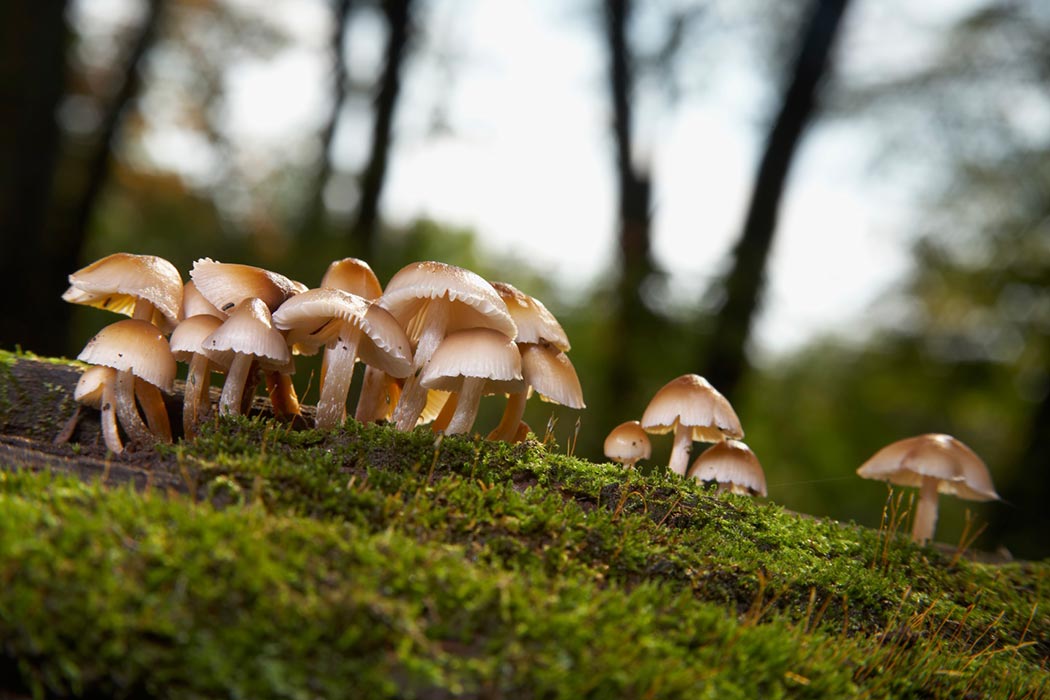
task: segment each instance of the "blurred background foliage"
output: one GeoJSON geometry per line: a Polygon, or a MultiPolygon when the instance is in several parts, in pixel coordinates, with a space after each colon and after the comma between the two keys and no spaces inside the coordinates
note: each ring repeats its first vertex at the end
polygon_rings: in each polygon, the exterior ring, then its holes
{"type": "MultiPolygon", "coordinates": [[[[14,0],[0,8],[0,233],[3,237],[3,272],[26,290],[2,301],[0,344],[71,356],[110,318],[98,311],[66,308],[59,300],[68,272],[114,251],[152,253],[169,259],[186,275],[197,257],[267,266],[315,287],[329,261],[351,255],[368,259],[382,282],[411,260],[438,259],[511,283],[545,302],[567,329],[588,405],[582,413],[531,400],[525,418],[541,438],[550,429],[563,449],[600,461],[603,437],[616,423],[640,416],[649,397],[665,382],[686,371],[705,374],[734,401],[751,445],[766,467],[771,499],[799,511],[877,526],[887,489],[854,477],[856,466],[889,441],[924,432],[954,433],[985,458],[1007,503],[967,505],[943,497],[939,539],[957,541],[969,507],[988,526],[978,546],[1003,547],[1024,558],[1050,555],[1050,185],[1050,6],[1035,0],[967,2],[934,50],[880,73],[841,80],[834,48],[842,21],[879,21],[860,1],[738,2],[730,14],[718,0],[642,3],[619,0],[579,2],[580,34],[598,38],[607,56],[608,142],[618,190],[616,263],[585,293],[563,294],[564,283],[527,260],[492,253],[482,232],[424,218],[395,226],[382,218],[382,189],[391,158],[402,82],[414,72],[451,80],[462,58],[427,43],[429,10],[446,0],[329,0],[328,35],[309,38],[330,48],[328,103],[308,133],[289,134],[278,150],[263,150],[231,117],[231,71],[242,62],[295,50],[304,37],[288,30],[266,3],[246,0],[108,0],[104,3],[14,0]],[[764,298],[766,269],[796,147],[816,118],[831,123],[865,123],[884,148],[872,172],[912,183],[922,211],[909,234],[913,260],[908,276],[852,325],[789,354],[755,355],[751,332],[764,298]],[[717,65],[718,52],[754,45],[772,96],[764,143],[739,240],[701,299],[683,303],[652,256],[653,175],[637,142],[654,108],[638,96],[657,94],[668,110],[684,91],[705,89],[696,74],[717,65]],[[346,43],[355,32],[383,36],[377,55],[347,59],[346,43]],[[339,154],[338,126],[357,119],[350,141],[357,160],[339,154]],[[184,152],[187,166],[173,171],[156,153],[184,152]],[[43,330],[40,314],[55,322],[43,330]]],[[[478,424],[483,431],[495,423],[502,406],[488,398],[478,424]]],[[[656,436],[650,468],[667,460],[671,438],[656,436]]],[[[296,385],[310,396],[314,365],[301,364],[296,385]]],[[[448,128],[439,105],[425,120],[434,133],[448,128]]],[[[523,206],[546,207],[522,192],[523,206]]]]}

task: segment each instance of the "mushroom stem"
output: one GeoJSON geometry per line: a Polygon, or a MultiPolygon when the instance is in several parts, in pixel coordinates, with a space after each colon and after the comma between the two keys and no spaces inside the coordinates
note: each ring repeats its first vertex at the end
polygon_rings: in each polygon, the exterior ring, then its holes
{"type": "Polygon", "coordinates": [[[348,327],[341,332],[336,341],[330,348],[331,352],[327,354],[328,362],[322,390],[317,406],[316,427],[320,429],[334,428],[342,424],[346,416],[346,402],[352,380],[358,345],[360,338],[360,331],[354,327],[348,327]]]}
{"type": "Polygon", "coordinates": [[[692,441],[692,430],[687,426],[682,425],[681,421],[676,421],[675,426],[673,445],[668,465],[669,470],[676,474],[685,475],[688,465],[689,454],[692,441]]]}
{"type": "Polygon", "coordinates": [[[509,442],[513,442],[518,431],[525,409],[527,401],[527,391],[510,393],[499,425],[486,437],[490,440],[499,440],[509,442]]]}
{"type": "Polygon", "coordinates": [[[266,379],[267,391],[275,417],[279,420],[289,420],[296,416],[301,414],[300,403],[289,375],[275,370],[266,373],[266,379]]]}
{"type": "Polygon", "coordinates": [[[115,399],[117,415],[120,425],[133,443],[138,446],[149,447],[156,439],[143,421],[138,411],[135,395],[135,378],[130,370],[122,370],[117,372],[115,399]]]}
{"type": "Polygon", "coordinates": [[[435,300],[428,303],[420,313],[427,313],[426,324],[422,329],[417,343],[413,361],[415,374],[409,376],[406,380],[393,417],[397,430],[408,431],[414,428],[426,404],[427,389],[418,384],[418,373],[430,358],[446,334],[449,312],[448,305],[441,300],[435,300]]]}
{"type": "Polygon", "coordinates": [[[363,382],[354,418],[360,422],[373,422],[386,418],[389,414],[389,406],[387,402],[389,380],[387,376],[383,371],[367,365],[364,375],[363,382]]]}
{"type": "Polygon", "coordinates": [[[486,380],[482,378],[465,377],[458,395],[456,410],[445,432],[447,435],[469,433],[472,428],[477,414],[484,385],[486,380]]]}
{"type": "Polygon", "coordinates": [[[138,298],[135,303],[134,309],[133,318],[137,320],[142,320],[152,324],[155,307],[153,303],[143,298],[138,298]]]}
{"type": "Polygon", "coordinates": [[[183,408],[183,418],[184,436],[187,440],[196,436],[196,429],[199,422],[202,403],[209,405],[207,397],[210,387],[210,374],[211,364],[207,356],[196,352],[190,361],[185,390],[183,408]]]}
{"type": "Polygon", "coordinates": [[[435,418],[431,428],[434,433],[445,433],[458,405],[458,394],[453,391],[449,396],[441,410],[435,418]]]}
{"type": "Polygon", "coordinates": [[[115,454],[120,454],[125,450],[119,432],[116,411],[116,387],[114,382],[107,381],[104,386],[101,402],[101,428],[105,444],[109,450],[115,454]]]}
{"type": "Polygon", "coordinates": [[[241,415],[242,398],[247,381],[253,365],[253,356],[240,353],[236,353],[227,373],[220,398],[219,405],[219,413],[223,415],[241,415]]]}
{"type": "Polygon", "coordinates": [[[912,540],[917,543],[923,544],[932,538],[938,515],[938,488],[939,480],[935,477],[923,476],[919,494],[919,499],[915,515],[912,533],[912,540]]]}
{"type": "Polygon", "coordinates": [[[135,393],[141,406],[154,442],[172,443],[172,435],[169,417],[163,398],[158,388],[148,382],[139,379],[135,380],[135,393]]]}

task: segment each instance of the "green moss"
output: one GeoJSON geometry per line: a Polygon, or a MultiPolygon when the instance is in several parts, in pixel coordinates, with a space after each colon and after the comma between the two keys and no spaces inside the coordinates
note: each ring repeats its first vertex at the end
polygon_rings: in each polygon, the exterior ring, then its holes
{"type": "Polygon", "coordinates": [[[153,468],[182,475],[188,496],[138,493],[46,476],[7,473],[0,485],[0,639],[9,676],[36,695],[313,697],[344,695],[350,686],[361,696],[660,697],[1042,697],[1050,690],[1050,563],[975,564],[850,524],[817,521],[748,498],[710,495],[694,482],[659,473],[648,475],[552,453],[535,441],[513,446],[350,423],[337,431],[295,431],[266,420],[237,418],[205,427],[197,442],[166,447],[153,468]]]}

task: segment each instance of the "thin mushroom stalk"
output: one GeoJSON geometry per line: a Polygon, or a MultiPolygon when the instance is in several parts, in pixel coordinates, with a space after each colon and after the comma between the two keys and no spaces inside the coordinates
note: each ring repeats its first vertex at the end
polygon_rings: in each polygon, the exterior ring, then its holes
{"type": "Polygon", "coordinates": [[[463,382],[462,387],[457,396],[456,409],[444,433],[450,435],[468,433],[472,428],[477,415],[486,379],[482,378],[466,377],[463,382]]]}
{"type": "Polygon", "coordinates": [[[211,363],[207,356],[198,353],[193,356],[190,363],[186,383],[183,407],[183,420],[184,436],[188,439],[195,436],[202,412],[201,408],[202,404],[207,405],[207,397],[210,387],[210,381],[211,363]]]}
{"type": "Polygon", "coordinates": [[[116,454],[121,454],[125,449],[119,433],[118,422],[116,411],[116,387],[114,382],[107,382],[103,389],[101,404],[101,428],[105,444],[109,450],[116,454]]]}
{"type": "Polygon", "coordinates": [[[415,372],[406,379],[404,386],[393,417],[397,430],[408,431],[414,427],[426,404],[427,390],[419,384],[419,372],[432,355],[446,334],[449,312],[446,304],[434,304],[428,302],[430,314],[419,338],[413,360],[415,372]]]}
{"type": "Polygon", "coordinates": [[[682,425],[681,422],[677,422],[675,426],[673,445],[668,465],[669,470],[676,474],[685,475],[688,466],[689,458],[689,453],[692,441],[692,431],[690,427],[682,425]]]}
{"type": "Polygon", "coordinates": [[[246,385],[253,368],[254,360],[253,356],[237,353],[234,358],[228,370],[219,401],[219,414],[224,415],[241,415],[242,402],[246,385]]]}
{"type": "Polygon", "coordinates": [[[487,439],[501,441],[514,442],[524,415],[528,397],[528,391],[509,393],[506,406],[500,422],[494,430],[489,434],[487,439]]]}
{"type": "Polygon", "coordinates": [[[159,389],[151,384],[136,378],[135,385],[135,394],[141,407],[154,442],[158,441],[170,444],[172,440],[172,435],[170,421],[164,401],[159,389]]]}
{"type": "Polygon", "coordinates": [[[923,544],[932,539],[938,516],[938,487],[939,481],[936,477],[924,476],[920,487],[918,504],[916,509],[912,533],[912,538],[915,543],[923,544]]]}
{"type": "Polygon", "coordinates": [[[324,383],[317,406],[316,421],[316,428],[332,428],[342,424],[346,416],[346,401],[352,380],[358,345],[360,340],[360,332],[354,328],[342,331],[326,356],[328,360],[324,383]]]}
{"type": "Polygon", "coordinates": [[[152,445],[156,438],[143,421],[139,413],[136,403],[135,389],[136,383],[134,375],[128,370],[117,371],[116,391],[115,400],[118,419],[121,426],[135,445],[145,447],[152,445]]]}
{"type": "Polygon", "coordinates": [[[387,402],[388,388],[390,381],[385,372],[376,368],[368,366],[365,371],[361,390],[354,418],[361,423],[376,421],[386,417],[389,413],[387,402]]]}

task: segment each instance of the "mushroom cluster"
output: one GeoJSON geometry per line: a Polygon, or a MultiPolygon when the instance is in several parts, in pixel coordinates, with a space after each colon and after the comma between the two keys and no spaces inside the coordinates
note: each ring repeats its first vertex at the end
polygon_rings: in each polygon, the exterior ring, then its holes
{"type": "Polygon", "coordinates": [[[347,399],[357,361],[367,366],[354,418],[361,421],[391,420],[399,430],[409,430],[421,423],[434,420],[436,432],[470,433],[483,394],[508,394],[504,418],[488,439],[519,440],[528,432],[521,419],[528,393],[535,389],[543,398],[575,408],[585,407],[579,381],[565,353],[570,346],[562,328],[542,303],[505,283],[490,283],[469,270],[433,261],[411,263],[394,275],[384,290],[368,263],[351,257],[331,263],[315,290],[270,270],[202,258],[194,263],[185,284],[174,265],[156,256],[117,253],[71,274],[63,299],[133,316],[106,327],[90,340],[78,358],[97,367],[85,373],[75,393],[79,403],[101,410],[104,442],[115,454],[125,450],[124,436],[139,450],[173,438],[161,392],[173,393],[177,361],[188,365],[183,402],[183,436],[191,439],[209,414],[236,415],[245,412],[263,379],[276,417],[287,418],[303,415],[291,379],[295,355],[323,353],[315,426],[326,430],[347,420],[347,399]],[[211,405],[210,389],[213,372],[226,375],[216,408],[211,405]]]}

